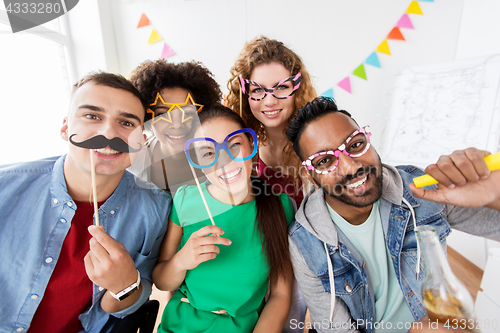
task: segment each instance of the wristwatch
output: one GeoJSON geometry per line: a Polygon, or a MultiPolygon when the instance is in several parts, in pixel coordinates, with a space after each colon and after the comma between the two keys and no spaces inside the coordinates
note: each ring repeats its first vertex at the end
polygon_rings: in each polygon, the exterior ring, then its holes
{"type": "Polygon", "coordinates": [[[140,273],[138,270],[138,278],[136,282],[122,290],[116,294],[110,291],[109,292],[112,297],[119,301],[121,301],[125,299],[139,289],[140,281],[141,283],[140,273]]]}

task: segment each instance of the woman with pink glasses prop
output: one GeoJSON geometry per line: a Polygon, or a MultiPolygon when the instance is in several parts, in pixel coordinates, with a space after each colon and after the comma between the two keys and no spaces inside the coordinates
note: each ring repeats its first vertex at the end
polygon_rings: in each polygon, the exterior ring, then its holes
{"type": "MultiPolygon", "coordinates": [[[[285,134],[292,117],[297,113],[299,108],[316,97],[317,93],[312,85],[310,77],[300,57],[281,42],[261,36],[246,43],[231,70],[231,77],[228,83],[229,93],[227,99],[227,105],[235,112],[240,114],[247,125],[257,133],[259,145],[258,153],[254,161],[254,169],[260,179],[269,183],[275,192],[288,194],[299,207],[304,195],[299,170],[301,166],[300,160],[293,150],[292,143],[288,141],[285,134]]],[[[304,322],[306,307],[300,292],[295,284],[291,311],[284,332],[299,332],[292,329],[290,323],[294,320],[298,322],[304,322]]]]}
{"type": "Polygon", "coordinates": [[[299,207],[303,197],[302,183],[299,177],[300,160],[294,152],[291,144],[286,138],[285,133],[293,115],[297,113],[298,108],[315,98],[317,94],[311,83],[310,77],[300,57],[281,42],[262,36],[247,42],[231,70],[231,77],[228,83],[229,93],[227,99],[227,106],[241,115],[244,120],[257,134],[259,142],[259,148],[256,160],[256,170],[259,177],[271,184],[276,192],[289,194],[299,207]]]}

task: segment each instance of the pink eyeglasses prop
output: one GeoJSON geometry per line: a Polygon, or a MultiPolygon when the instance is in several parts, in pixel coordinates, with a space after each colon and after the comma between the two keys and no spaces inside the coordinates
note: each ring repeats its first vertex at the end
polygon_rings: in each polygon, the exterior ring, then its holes
{"type": "Polygon", "coordinates": [[[339,163],[339,157],[341,153],[354,158],[362,156],[369,150],[371,133],[370,134],[369,126],[365,126],[353,132],[346,140],[346,141],[335,150],[324,151],[314,154],[301,163],[309,170],[313,170],[319,174],[326,174],[335,170],[339,163]]]}
{"type": "Polygon", "coordinates": [[[248,97],[253,100],[258,101],[262,100],[269,94],[273,95],[276,99],[286,99],[292,96],[300,86],[301,78],[301,72],[297,73],[297,74],[284,79],[275,84],[272,88],[267,88],[257,82],[246,79],[239,77],[240,85],[243,93],[248,97]]]}

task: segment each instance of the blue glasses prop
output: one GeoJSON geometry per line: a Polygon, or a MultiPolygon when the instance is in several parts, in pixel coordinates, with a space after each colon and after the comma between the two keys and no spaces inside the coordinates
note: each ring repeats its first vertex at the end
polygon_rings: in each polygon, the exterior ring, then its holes
{"type": "Polygon", "coordinates": [[[211,138],[205,137],[188,139],[185,144],[184,149],[187,159],[192,166],[201,169],[210,167],[216,164],[219,158],[219,153],[221,149],[226,151],[226,152],[231,159],[235,161],[243,161],[253,158],[257,152],[258,147],[256,134],[251,128],[245,128],[233,132],[226,136],[226,137],[222,143],[217,142],[211,138]],[[248,139],[248,135],[251,135],[253,139],[253,150],[248,139]]]}

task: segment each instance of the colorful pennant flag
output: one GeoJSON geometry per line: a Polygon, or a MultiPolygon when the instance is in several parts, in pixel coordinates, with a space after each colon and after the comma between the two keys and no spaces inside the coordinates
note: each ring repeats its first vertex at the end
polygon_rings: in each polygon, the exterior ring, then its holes
{"type": "Polygon", "coordinates": [[[333,99],[334,95],[334,93],[333,88],[331,88],[327,90],[320,95],[324,97],[329,97],[333,99]]]}
{"type": "Polygon", "coordinates": [[[376,52],[374,52],[366,59],[365,63],[376,67],[381,68],[381,66],[376,52]]]}
{"type": "Polygon", "coordinates": [[[137,28],[141,28],[142,27],[151,25],[151,23],[146,15],[143,13],[141,16],[140,20],[138,24],[137,28]]]}
{"type": "Polygon", "coordinates": [[[387,44],[387,40],[385,40],[377,47],[376,51],[382,53],[389,55],[391,55],[388,43],[387,44]]]}
{"type": "Polygon", "coordinates": [[[365,65],[361,64],[353,71],[353,74],[365,80],[367,80],[367,79],[365,71],[364,66],[365,65]]]}
{"type": "Polygon", "coordinates": [[[418,3],[418,1],[412,1],[408,8],[407,7],[406,13],[408,14],[412,14],[423,15],[423,14],[420,7],[418,3]]]}
{"type": "Polygon", "coordinates": [[[405,28],[414,29],[414,28],[410,19],[408,15],[407,14],[403,14],[399,21],[397,22],[396,27],[405,28]]]}
{"type": "MultiPolygon", "coordinates": [[[[379,45],[376,49],[376,51],[371,53],[366,59],[364,63],[371,65],[375,67],[381,68],[379,59],[377,52],[386,54],[390,56],[391,53],[387,39],[406,41],[400,29],[400,28],[415,29],[408,14],[424,15],[423,14],[418,1],[423,1],[432,2],[435,0],[419,0],[417,1],[412,1],[395,26],[383,41],[379,45]]],[[[352,93],[350,81],[350,77],[348,75],[336,85],[340,87],[349,93],[352,93]]],[[[362,62],[352,73],[353,74],[365,80],[367,80],[365,68],[362,62]]],[[[322,96],[329,97],[333,97],[333,87],[323,92],[322,96]]]]}
{"type": "Polygon", "coordinates": [[[149,39],[148,44],[156,43],[157,42],[163,40],[163,39],[153,27],[153,29],[149,39]]]}
{"type": "Polygon", "coordinates": [[[351,88],[350,79],[347,75],[347,77],[343,79],[343,80],[338,83],[338,86],[343,89],[349,93],[351,93],[351,88]]]}
{"type": "Polygon", "coordinates": [[[405,39],[400,30],[398,27],[394,27],[388,35],[387,38],[390,39],[401,40],[405,40],[405,39]]]}
{"type": "Polygon", "coordinates": [[[164,59],[168,58],[176,54],[170,47],[170,46],[165,43],[164,42],[164,47],[162,53],[161,58],[164,59]]]}

